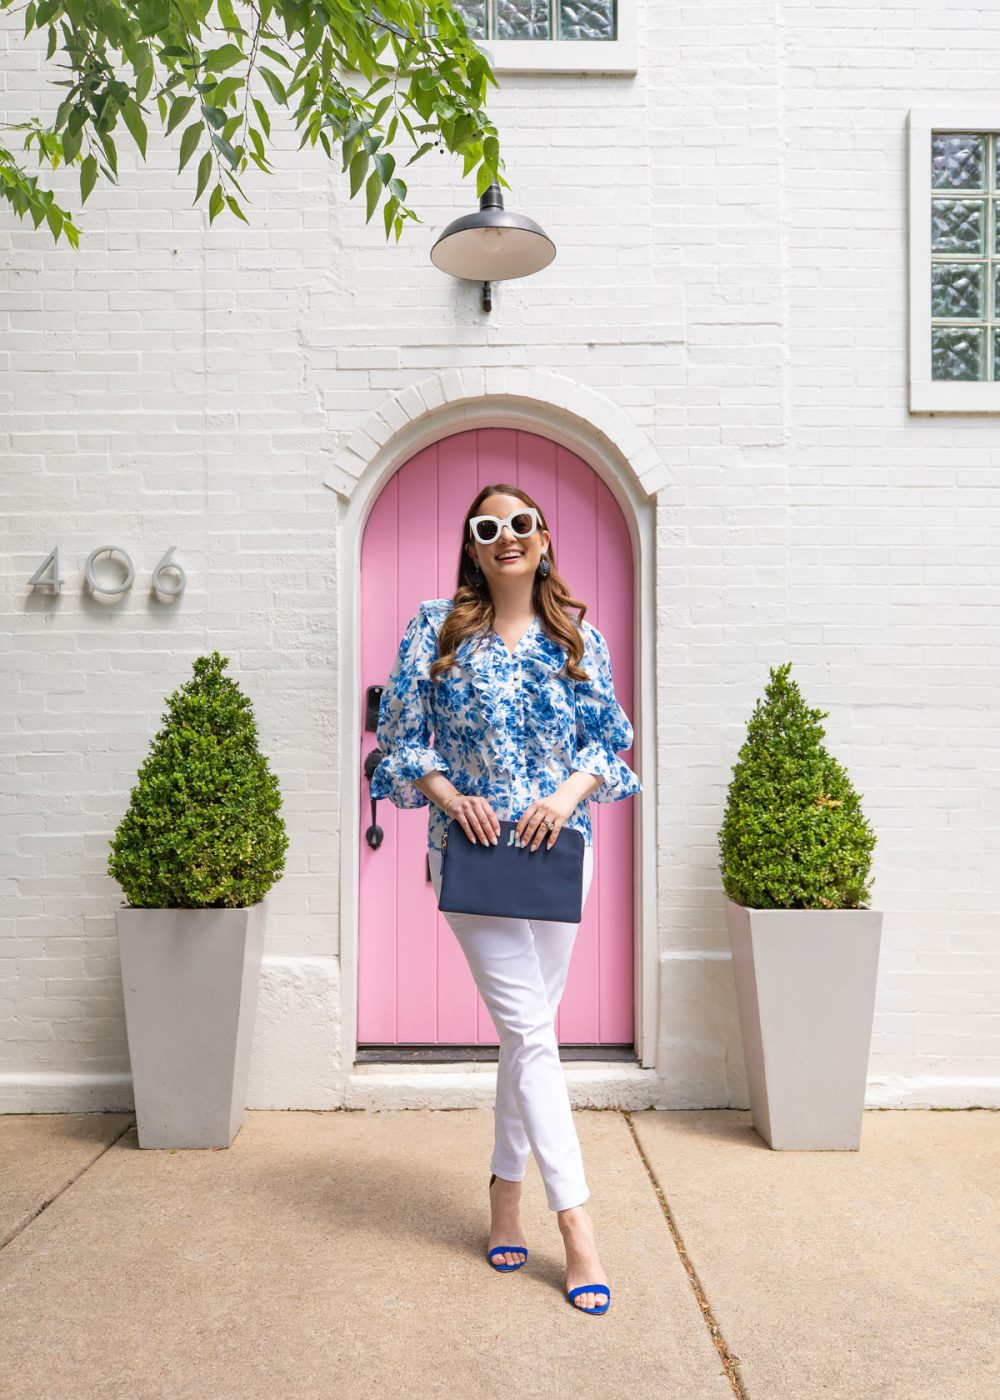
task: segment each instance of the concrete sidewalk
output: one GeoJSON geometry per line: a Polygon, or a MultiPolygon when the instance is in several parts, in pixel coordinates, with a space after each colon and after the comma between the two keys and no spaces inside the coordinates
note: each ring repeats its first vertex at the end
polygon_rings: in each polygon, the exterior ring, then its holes
{"type": "Polygon", "coordinates": [[[599,1247],[613,1294],[606,1316],[583,1315],[565,1300],[562,1242],[533,1162],[525,1184],[522,1219],[531,1254],[524,1270],[498,1274],[485,1262],[492,1113],[475,1109],[378,1112],[251,1112],[228,1150],[143,1151],[129,1115],[0,1116],[0,1391],[7,1400],[192,1397],[499,1400],[516,1395],[568,1400],[699,1400],[743,1395],[755,1400],[963,1400],[992,1394],[1000,1323],[1000,1115],[987,1111],[868,1111],[859,1153],[771,1152],[742,1111],[576,1111],[599,1247]]]}

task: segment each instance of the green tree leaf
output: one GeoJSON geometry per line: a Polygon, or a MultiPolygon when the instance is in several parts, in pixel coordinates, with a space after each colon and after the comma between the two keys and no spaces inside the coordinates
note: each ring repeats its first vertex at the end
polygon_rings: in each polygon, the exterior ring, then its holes
{"type": "Polygon", "coordinates": [[[81,203],[85,202],[92,190],[96,181],[97,173],[97,161],[93,154],[88,154],[82,162],[80,170],[80,181],[81,203]]]}
{"type": "Polygon", "coordinates": [[[143,120],[141,111],[136,101],[131,97],[126,97],[122,106],[122,116],[126,126],[136,143],[144,160],[146,156],[147,136],[147,129],[143,120]]]}
{"type": "Polygon", "coordinates": [[[204,72],[223,71],[242,61],[246,61],[246,57],[237,44],[230,43],[210,51],[205,55],[204,72]]]}
{"type": "Polygon", "coordinates": [[[180,157],[178,172],[182,170],[198,146],[204,127],[204,122],[196,121],[186,128],[182,136],[180,148],[180,157]]]}
{"type": "Polygon", "coordinates": [[[280,80],[269,69],[261,67],[259,71],[276,101],[283,105],[287,105],[287,93],[280,80]]]}
{"type": "Polygon", "coordinates": [[[188,113],[196,100],[194,95],[187,95],[175,99],[171,106],[170,113],[165,130],[168,135],[175,129],[188,113]]]}
{"type": "Polygon", "coordinates": [[[265,108],[259,99],[253,98],[253,104],[262,128],[265,135],[270,139],[270,122],[268,114],[265,108]]]}
{"type": "Polygon", "coordinates": [[[370,221],[377,206],[383,187],[377,171],[373,171],[369,177],[366,186],[366,193],[367,211],[366,222],[370,221]]]}
{"type": "Polygon", "coordinates": [[[198,201],[204,191],[213,168],[213,160],[211,151],[206,151],[199,162],[196,193],[194,203],[198,201]]]}
{"type": "Polygon", "coordinates": [[[358,193],[368,167],[368,153],[362,150],[357,152],[351,162],[350,171],[350,193],[352,198],[358,193]]]}

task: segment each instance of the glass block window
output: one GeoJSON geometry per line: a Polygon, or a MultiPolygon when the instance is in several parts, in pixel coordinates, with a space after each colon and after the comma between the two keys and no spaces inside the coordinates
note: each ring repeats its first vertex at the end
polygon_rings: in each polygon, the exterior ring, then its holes
{"type": "Polygon", "coordinates": [[[938,381],[1000,381],[1000,143],[997,132],[933,132],[931,138],[930,220],[931,376],[938,381]]]}
{"type": "Polygon", "coordinates": [[[1000,104],[946,102],[908,110],[907,172],[908,350],[909,412],[1000,414],[1000,104]]]}
{"type": "Polygon", "coordinates": [[[617,37],[617,0],[456,0],[455,8],[461,13],[472,38],[486,40],[614,41],[617,37]]]}

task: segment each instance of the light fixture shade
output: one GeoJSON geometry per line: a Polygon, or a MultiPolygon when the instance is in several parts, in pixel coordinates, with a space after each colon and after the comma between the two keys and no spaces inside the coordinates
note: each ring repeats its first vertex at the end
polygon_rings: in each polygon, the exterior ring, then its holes
{"type": "Polygon", "coordinates": [[[494,183],[482,196],[479,210],[451,222],[435,242],[430,255],[432,263],[441,270],[459,278],[478,281],[499,281],[531,275],[549,265],[557,254],[554,243],[537,223],[526,216],[504,211],[501,188],[494,183]]]}

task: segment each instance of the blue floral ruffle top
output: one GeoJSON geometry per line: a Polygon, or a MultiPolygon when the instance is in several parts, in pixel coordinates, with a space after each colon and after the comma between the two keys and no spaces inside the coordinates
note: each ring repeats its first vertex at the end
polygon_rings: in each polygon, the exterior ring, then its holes
{"type": "Polygon", "coordinates": [[[593,843],[589,801],[614,802],[641,792],[639,777],[617,754],[633,747],[633,728],[614,694],[608,647],[599,630],[583,619],[584,652],[580,663],[591,679],[577,682],[558,676],[566,660],[563,648],[547,636],[537,615],[511,654],[496,630],[464,638],[457,649],[455,666],[435,682],[429,678],[429,667],[438,655],[438,632],[453,603],[449,597],[424,601],[406,629],[380,703],[376,735],[383,756],[371,779],[370,796],[389,799],[399,808],[429,807],[428,847],[439,851],[450,818],[413,783],[434,769],[445,773],[460,793],[485,797],[499,818],[516,822],[533,800],[552,794],[572,771],[586,771],[604,779],[591,796],[580,801],[565,824],[582,832],[588,846],[593,843]]]}

